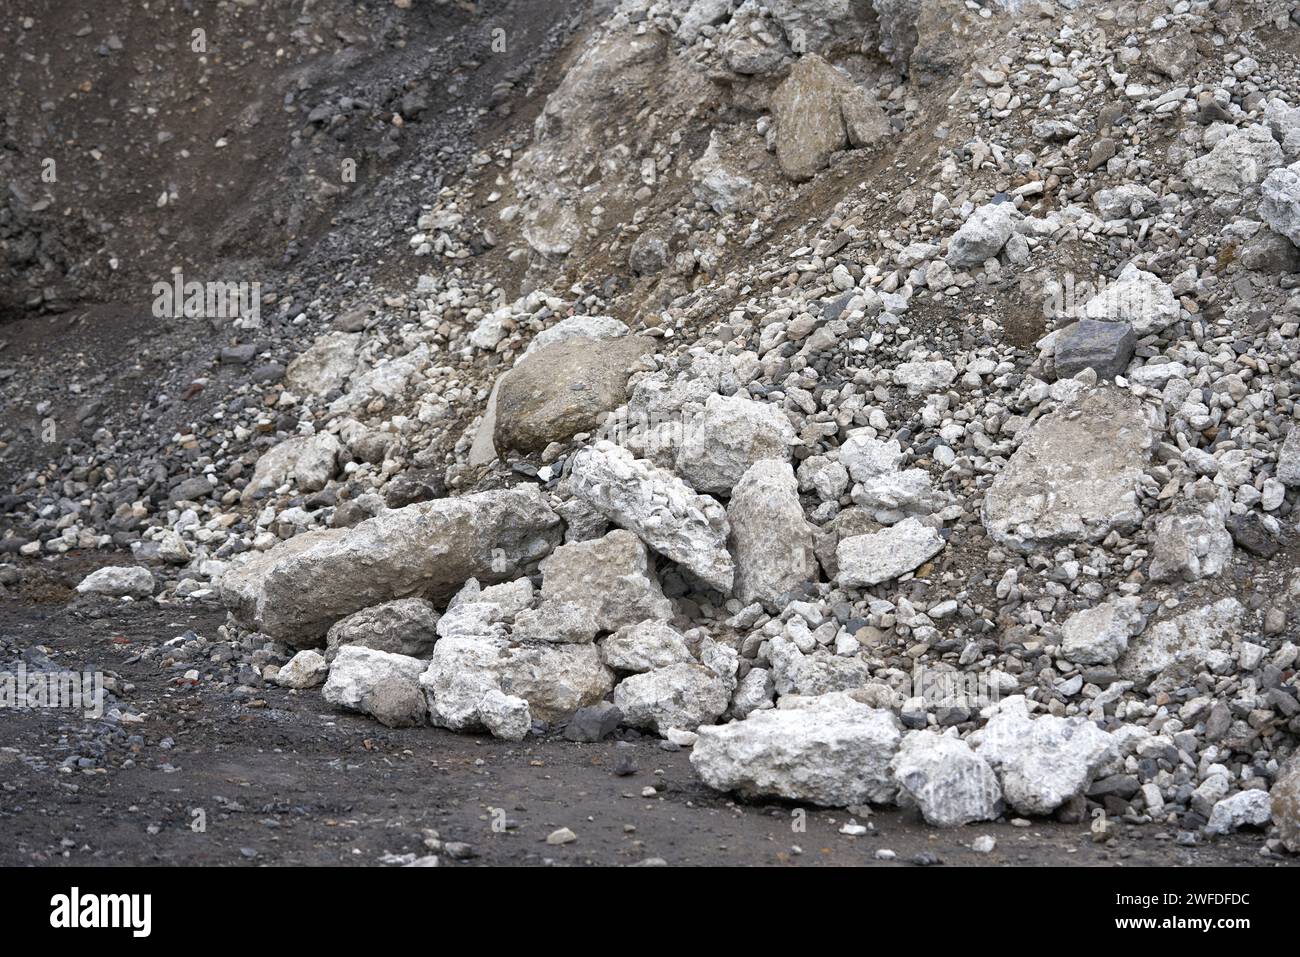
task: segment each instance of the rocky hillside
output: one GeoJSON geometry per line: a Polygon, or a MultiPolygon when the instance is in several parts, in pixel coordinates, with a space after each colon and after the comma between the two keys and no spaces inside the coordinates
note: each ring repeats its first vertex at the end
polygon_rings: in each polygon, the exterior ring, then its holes
{"type": "MultiPolygon", "coordinates": [[[[366,194],[318,198],[330,212],[302,228],[288,265],[263,257],[235,276],[266,277],[257,329],[207,317],[154,322],[140,293],[96,350],[40,351],[60,296],[27,295],[0,359],[4,400],[3,582],[15,593],[69,552],[105,565],[77,585],[78,602],[224,603],[228,624],[186,652],[205,682],[294,688],[387,724],[582,741],[641,733],[687,749],[697,774],[718,791],[835,807],[905,805],[936,826],[1039,817],[1084,822],[1105,842],[1119,821],[1156,828],[1187,847],[1248,827],[1266,856],[1300,852],[1300,642],[1294,508],[1300,494],[1300,387],[1300,18],[1281,0],[767,0],[624,0],[564,11],[510,85],[467,79],[486,98],[443,155],[433,152],[456,112],[447,75],[499,75],[487,22],[457,12],[482,58],[378,108],[303,65],[287,171],[330,162],[390,111],[366,194]]],[[[367,9],[404,37],[431,13],[417,1],[367,9]]],[[[9,218],[9,263],[32,275],[32,234],[9,218]]],[[[230,264],[229,249],[179,244],[201,262],[230,264]]]]}

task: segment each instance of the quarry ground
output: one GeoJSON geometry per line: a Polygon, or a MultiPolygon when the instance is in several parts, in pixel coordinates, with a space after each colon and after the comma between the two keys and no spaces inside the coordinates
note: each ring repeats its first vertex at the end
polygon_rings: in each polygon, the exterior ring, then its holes
{"type": "Polygon", "coordinates": [[[793,830],[800,815],[793,804],[740,802],[709,790],[692,771],[687,751],[667,752],[651,737],[579,745],[553,735],[516,744],[429,728],[393,730],[329,707],[315,690],[298,694],[268,686],[251,699],[224,688],[193,684],[136,653],[189,630],[210,637],[225,618],[215,602],[169,607],[71,603],[60,568],[78,577],[76,558],[24,569],[30,585],[0,607],[0,631],[24,652],[36,648],[62,669],[104,671],[135,687],[117,699],[123,709],[144,719],[117,730],[66,711],[0,710],[0,865],[378,865],[402,855],[426,856],[430,829],[446,844],[468,845],[439,853],[442,865],[629,865],[657,859],[673,865],[984,865],[1197,866],[1259,864],[1260,835],[1247,833],[1191,848],[1177,846],[1154,827],[1120,827],[1117,838],[1103,845],[1093,842],[1087,825],[1038,821],[1024,828],[998,822],[944,831],[926,826],[913,812],[882,808],[871,815],[867,835],[840,834],[848,813],[807,808],[805,831],[793,830]],[[66,756],[86,750],[86,741],[103,740],[107,754],[96,769],[62,769],[66,756]],[[546,844],[548,834],[567,826],[578,840],[561,846],[546,844]],[[977,854],[969,845],[984,833],[998,840],[992,854],[977,854]],[[616,775],[615,764],[624,751],[632,757],[636,773],[616,775]],[[882,848],[896,852],[892,862],[875,859],[882,848]],[[206,829],[193,829],[201,810],[206,829]]]}

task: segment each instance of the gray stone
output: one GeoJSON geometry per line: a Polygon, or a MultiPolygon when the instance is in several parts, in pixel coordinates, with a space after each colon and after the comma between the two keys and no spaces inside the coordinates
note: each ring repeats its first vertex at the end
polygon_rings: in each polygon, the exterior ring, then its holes
{"type": "Polygon", "coordinates": [[[326,633],[326,659],[332,661],[342,646],[353,645],[418,658],[427,658],[437,638],[436,627],[440,618],[433,604],[421,598],[411,597],[383,603],[357,612],[333,624],[326,633]]]}
{"type": "Polygon", "coordinates": [[[1205,829],[1206,833],[1213,836],[1226,835],[1246,826],[1265,827],[1270,823],[1272,812],[1269,792],[1258,789],[1251,789],[1238,792],[1217,802],[1214,806],[1205,829]]]}
{"type": "Polygon", "coordinates": [[[300,491],[308,492],[321,490],[336,473],[342,448],[336,436],[328,432],[321,432],[310,436],[303,436],[287,439],[268,450],[257,461],[252,478],[241,494],[242,501],[249,502],[261,491],[270,491],[292,480],[300,491]]]}
{"type": "Polygon", "coordinates": [[[977,208],[952,237],[946,257],[947,264],[956,271],[982,265],[986,260],[995,258],[1007,243],[1013,233],[1016,213],[1013,205],[1009,203],[989,204],[977,208]]]}
{"type": "Polygon", "coordinates": [[[142,599],[152,596],[156,586],[153,575],[148,568],[140,566],[107,566],[96,570],[85,577],[76,587],[77,594],[89,594],[142,599]]]}
{"type": "Polygon", "coordinates": [[[913,731],[905,736],[891,766],[902,795],[919,807],[927,823],[941,827],[953,827],[977,821],[992,820],[1001,813],[1001,790],[995,773],[986,760],[978,755],[960,738],[931,731],[913,731]]]}
{"type": "Polygon", "coordinates": [[[1125,322],[1111,322],[1083,319],[1064,329],[1056,339],[1055,369],[1059,378],[1070,378],[1088,367],[1095,370],[1099,379],[1112,379],[1124,373],[1134,354],[1137,338],[1131,325],[1125,322]]]}
{"type": "Polygon", "coordinates": [[[797,60],[788,76],[772,95],[772,112],[776,127],[776,154],[779,165],[788,178],[795,181],[807,180],[828,164],[831,154],[849,145],[866,146],[882,141],[889,132],[888,123],[879,105],[842,73],[811,52],[797,60]]]}
{"type": "Polygon", "coordinates": [[[606,665],[620,672],[645,672],[679,663],[689,663],[695,660],[685,639],[678,631],[662,621],[648,620],[624,626],[600,643],[602,658],[606,665]]]}
{"type": "Polygon", "coordinates": [[[703,410],[689,421],[677,459],[677,472],[699,493],[728,495],[749,467],[761,460],[788,461],[796,436],[788,417],[778,406],[754,401],[740,396],[715,395],[708,396],[703,410]]]}
{"type": "Polygon", "coordinates": [[[630,532],[618,529],[598,539],[559,546],[540,566],[543,575],[542,596],[545,603],[570,603],[586,610],[598,631],[611,631],[649,619],[666,619],[672,616],[672,604],[664,595],[651,567],[645,545],[630,532]]]}
{"type": "Polygon", "coordinates": [[[492,582],[516,578],[529,566],[547,555],[559,540],[562,525],[536,486],[523,486],[422,503],[382,513],[349,529],[310,531],[288,540],[227,571],[220,580],[222,600],[240,625],[302,648],[318,644],[330,625],[356,611],[398,598],[415,596],[434,599],[449,595],[471,576],[492,582]]]}
{"type": "Polygon", "coordinates": [[[1199,671],[1209,652],[1221,645],[1226,645],[1242,626],[1245,610],[1236,598],[1225,598],[1218,601],[1150,625],[1140,636],[1130,641],[1129,648],[1118,663],[1121,676],[1137,680],[1148,679],[1176,665],[1186,665],[1199,671]]]}
{"type": "Polygon", "coordinates": [[[362,338],[360,334],[335,331],[322,335],[304,352],[289,363],[284,376],[285,386],[293,393],[306,396],[322,396],[334,390],[343,388],[358,366],[358,352],[362,338]]]}
{"type": "Polygon", "coordinates": [[[602,701],[590,706],[578,709],[569,720],[562,735],[568,740],[585,743],[599,742],[614,732],[622,722],[623,716],[618,707],[608,701],[602,701]]]}
{"type": "Polygon", "coordinates": [[[898,577],[919,567],[943,549],[945,542],[938,530],[913,517],[877,532],[841,539],[836,550],[837,581],[841,586],[853,588],[869,587],[898,577]]]}
{"type": "Polygon", "coordinates": [[[280,686],[300,690],[316,687],[324,683],[329,673],[329,666],[324,656],[314,650],[306,649],[299,652],[278,670],[273,680],[280,686]]]}
{"type": "Polygon", "coordinates": [[[1215,502],[1200,509],[1186,507],[1161,516],[1157,521],[1152,541],[1152,560],[1149,574],[1153,581],[1194,581],[1219,574],[1232,560],[1233,540],[1225,525],[1223,510],[1215,502]]]}
{"type": "Polygon", "coordinates": [[[1087,665],[1112,664],[1123,654],[1131,637],[1140,633],[1146,621],[1140,610],[1140,601],[1135,597],[1123,597],[1074,613],[1063,623],[1061,631],[1061,655],[1076,664],[1087,665]]]}
{"type": "Polygon", "coordinates": [[[784,698],[780,708],[755,711],[742,720],[719,726],[701,726],[689,760],[708,786],[752,798],[775,797],[832,807],[891,802],[898,792],[890,765],[903,737],[894,716],[889,711],[868,707],[839,692],[813,698],[784,698]]]}
{"type": "Polygon", "coordinates": [[[369,715],[389,727],[407,727],[425,723],[427,712],[419,681],[426,663],[418,659],[356,646],[344,646],[335,658],[323,691],[324,698],[329,703],[369,715]]]}
{"type": "Polygon", "coordinates": [[[1291,488],[1300,487],[1300,428],[1293,423],[1278,453],[1276,476],[1279,481],[1291,488]]]}
{"type": "Polygon", "coordinates": [[[1139,525],[1143,517],[1137,494],[1155,440],[1139,400],[1116,388],[1104,387],[1090,390],[1038,421],[985,493],[981,516],[986,529],[994,540],[1020,550],[1028,550],[1038,543],[1058,544],[1099,541],[1113,530],[1128,531],[1139,525]]]}
{"type": "Polygon", "coordinates": [[[1181,308],[1169,285],[1153,274],[1140,269],[1130,262],[1122,271],[1118,279],[1107,285],[1084,305],[1085,319],[1106,322],[1120,322],[1129,324],[1138,338],[1160,332],[1180,319],[1181,308]]]}
{"type": "Polygon", "coordinates": [[[725,711],[729,703],[730,691],[723,679],[710,668],[695,663],[677,663],[624,678],[614,689],[613,702],[624,715],[624,722],[632,727],[651,728],[662,736],[672,729],[693,731],[701,725],[714,721],[725,711]]]}
{"type": "Polygon", "coordinates": [[[729,544],[735,559],[735,595],[746,604],[757,601],[775,604],[778,598],[817,577],[812,532],[799,501],[797,484],[792,467],[786,462],[765,460],[757,462],[746,471],[735,488],[727,512],[731,528],[729,544]]]}

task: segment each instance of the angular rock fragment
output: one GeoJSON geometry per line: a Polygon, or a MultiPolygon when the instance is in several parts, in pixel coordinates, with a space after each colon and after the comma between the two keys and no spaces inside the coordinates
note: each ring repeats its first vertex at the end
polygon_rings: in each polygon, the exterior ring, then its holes
{"type": "Polygon", "coordinates": [[[1224,598],[1219,601],[1149,625],[1141,635],[1130,642],[1128,649],[1118,663],[1121,676],[1138,680],[1148,679],[1176,665],[1184,664],[1197,669],[1210,651],[1229,640],[1242,627],[1245,607],[1236,598],[1224,598]]]}
{"type": "Polygon", "coordinates": [[[675,664],[694,662],[694,657],[684,637],[675,629],[662,621],[649,620],[623,626],[600,643],[602,659],[609,667],[621,672],[646,672],[675,664]]]}
{"type": "Polygon", "coordinates": [[[1184,509],[1161,516],[1157,521],[1152,543],[1152,561],[1149,576],[1155,581],[1193,581],[1218,574],[1232,561],[1233,539],[1225,526],[1223,512],[1217,504],[1211,503],[1202,510],[1184,509]]]}
{"type": "Polygon", "coordinates": [[[384,603],[364,609],[336,622],[326,633],[326,659],[332,661],[342,646],[353,645],[418,658],[427,658],[438,636],[436,631],[439,615],[434,605],[424,599],[411,597],[384,603]]]}
{"type": "Polygon", "coordinates": [[[1138,399],[1113,387],[1093,389],[1039,420],[985,493],[981,516],[986,529],[994,540],[1020,550],[1029,550],[1037,543],[1052,544],[1102,540],[1111,530],[1131,530],[1143,520],[1137,491],[1155,440],[1138,399]]]}
{"type": "Polygon", "coordinates": [[[952,237],[946,259],[947,264],[955,271],[982,265],[985,261],[996,257],[1010,239],[1015,227],[1016,211],[1011,203],[989,203],[975,210],[952,237]]]}
{"type": "Polygon", "coordinates": [[[693,731],[701,725],[714,721],[727,709],[731,692],[719,675],[701,664],[678,663],[626,677],[614,689],[613,702],[623,714],[624,722],[633,727],[650,728],[662,735],[672,728],[693,731]]]}
{"type": "Polygon", "coordinates": [[[761,460],[788,461],[795,434],[788,417],[779,407],[737,396],[715,395],[708,396],[703,410],[689,421],[677,459],[677,472],[700,493],[729,495],[735,485],[752,465],[761,460]]]}
{"type": "Polygon", "coordinates": [[[1140,633],[1146,621],[1140,610],[1140,601],[1135,597],[1123,597],[1074,613],[1063,623],[1061,631],[1061,655],[1074,663],[1084,665],[1101,665],[1114,663],[1126,651],[1130,638],[1140,633]]]}
{"type": "Polygon", "coordinates": [[[831,154],[851,144],[856,147],[874,145],[889,133],[888,122],[878,104],[847,77],[817,55],[809,53],[798,59],[787,77],[772,95],[772,111],[776,126],[776,150],[778,163],[787,177],[795,181],[807,180],[828,164],[831,154]]]}
{"type": "Polygon", "coordinates": [[[324,656],[314,650],[306,649],[295,654],[276,674],[274,680],[280,686],[300,690],[315,687],[324,683],[329,673],[329,666],[324,656]]]}
{"type": "Polygon", "coordinates": [[[252,501],[257,492],[272,490],[292,479],[301,491],[317,491],[323,488],[335,474],[342,448],[336,436],[326,431],[313,435],[287,439],[267,451],[258,459],[253,476],[241,494],[241,501],[252,501]]]}
{"type": "Polygon", "coordinates": [[[517,577],[525,567],[545,557],[558,542],[562,525],[536,486],[519,487],[421,503],[382,513],[349,529],[312,531],[296,536],[228,571],[219,582],[223,601],[240,625],[300,647],[318,644],[331,624],[359,610],[401,597],[435,598],[447,595],[472,576],[493,582],[517,577]]]}
{"type": "Polygon", "coordinates": [[[425,698],[420,687],[420,677],[426,666],[424,662],[418,659],[357,646],[344,646],[335,658],[323,691],[324,698],[329,703],[367,714],[389,727],[407,727],[425,723],[427,716],[425,698]]]}
{"type": "Polygon", "coordinates": [[[621,527],[632,531],[651,548],[685,568],[704,583],[726,594],[733,588],[734,564],[725,544],[730,530],[723,508],[713,499],[696,493],[675,476],[603,439],[573,455],[569,483],[573,493],[621,527]]]}
{"type": "Polygon", "coordinates": [[[897,791],[890,765],[902,739],[896,718],[887,710],[866,707],[843,693],[807,698],[783,699],[781,708],[755,711],[743,720],[719,726],[701,726],[689,760],[710,787],[751,797],[776,797],[833,807],[893,801],[897,791]]]}
{"type": "Polygon", "coordinates": [[[1099,379],[1112,379],[1124,373],[1134,354],[1137,338],[1132,326],[1125,322],[1106,322],[1088,319],[1083,319],[1064,329],[1056,340],[1055,366],[1058,378],[1069,378],[1090,367],[1096,372],[1099,379]]]}
{"type": "Polygon", "coordinates": [[[645,546],[634,534],[621,529],[613,531],[598,539],[559,546],[540,566],[543,577],[542,594],[545,603],[568,603],[585,609],[598,631],[610,631],[649,619],[666,619],[672,616],[672,604],[664,595],[650,565],[645,546]]]}
{"type": "Polygon", "coordinates": [[[877,532],[842,539],[836,550],[836,560],[838,568],[837,582],[843,586],[853,588],[869,587],[898,577],[919,567],[943,549],[945,542],[938,530],[913,517],[877,532]]]}
{"type": "Polygon", "coordinates": [[[1213,836],[1230,834],[1243,827],[1263,827],[1269,825],[1272,815],[1271,799],[1268,792],[1260,789],[1250,789],[1236,793],[1217,802],[1214,806],[1205,829],[1206,833],[1213,836]]]}
{"type": "Polygon", "coordinates": [[[85,577],[76,587],[77,594],[91,594],[117,597],[148,598],[153,594],[156,584],[152,572],[143,566],[107,566],[96,570],[85,577]]]}
{"type": "Polygon", "coordinates": [[[901,792],[919,807],[927,823],[940,827],[953,827],[977,821],[992,820],[1001,812],[1001,790],[995,773],[986,760],[977,754],[960,738],[931,731],[914,731],[905,736],[891,766],[901,792]]]}
{"type": "Polygon", "coordinates": [[[777,598],[816,578],[816,561],[811,530],[799,501],[797,485],[793,470],[788,463],[765,459],[756,463],[746,471],[734,490],[727,512],[731,528],[730,547],[735,559],[735,594],[745,604],[758,601],[776,604],[777,598]]]}
{"type": "Polygon", "coordinates": [[[1085,318],[1096,321],[1128,323],[1138,338],[1162,331],[1180,318],[1181,309],[1169,285],[1153,274],[1142,270],[1130,262],[1122,271],[1118,279],[1100,291],[1084,305],[1085,318]]]}

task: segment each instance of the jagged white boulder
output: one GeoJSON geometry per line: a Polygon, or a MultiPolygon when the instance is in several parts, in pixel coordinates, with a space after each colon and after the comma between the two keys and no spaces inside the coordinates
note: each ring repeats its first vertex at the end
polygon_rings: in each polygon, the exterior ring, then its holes
{"type": "Polygon", "coordinates": [[[1058,544],[1101,540],[1112,530],[1131,531],[1144,517],[1137,494],[1155,439],[1139,400],[1122,390],[1109,386],[1089,390],[1039,420],[987,490],[980,515],[992,539],[1018,550],[1029,550],[1039,543],[1058,544]]]}
{"type": "Polygon", "coordinates": [[[746,604],[756,601],[775,603],[779,597],[816,578],[817,569],[812,532],[799,501],[797,480],[789,463],[765,459],[750,467],[735,487],[727,512],[731,528],[729,544],[735,559],[735,595],[746,604]]]}
{"type": "Polygon", "coordinates": [[[1259,789],[1250,789],[1241,791],[1219,801],[1213,806],[1209,820],[1205,828],[1206,833],[1213,836],[1226,835],[1246,826],[1263,827],[1270,823],[1272,816],[1272,808],[1269,792],[1259,789]]]}
{"type": "Polygon", "coordinates": [[[1015,227],[1016,212],[1013,204],[1007,203],[985,204],[974,211],[952,237],[946,258],[947,264],[955,271],[982,265],[986,261],[996,257],[1010,239],[1015,227]]]}
{"type": "Polygon", "coordinates": [[[1157,521],[1153,538],[1150,577],[1153,581],[1194,581],[1219,574],[1231,562],[1234,546],[1231,535],[1226,529],[1224,512],[1217,503],[1211,503],[1200,510],[1190,509],[1176,511],[1162,516],[1157,521]]]}
{"type": "Polygon", "coordinates": [[[1149,625],[1140,636],[1130,641],[1128,649],[1119,661],[1119,672],[1123,677],[1135,679],[1150,678],[1176,665],[1200,666],[1210,651],[1229,642],[1242,627],[1246,610],[1239,600],[1230,597],[1149,625]]]}
{"type": "Polygon", "coordinates": [[[943,549],[945,542],[938,530],[913,516],[892,526],[873,533],[848,537],[841,540],[836,549],[836,560],[838,568],[837,582],[843,586],[853,588],[869,587],[898,577],[919,567],[943,549]]]}
{"type": "Polygon", "coordinates": [[[328,432],[319,432],[310,436],[300,436],[284,440],[267,451],[257,461],[252,478],[241,494],[241,501],[249,502],[261,491],[272,490],[292,479],[300,490],[308,492],[322,489],[336,473],[342,447],[336,436],[328,432]]]}
{"type": "Polygon", "coordinates": [[[1087,302],[1084,307],[1084,316],[1091,320],[1129,323],[1138,337],[1162,331],[1180,318],[1181,309],[1169,285],[1152,273],[1141,270],[1130,262],[1121,272],[1119,279],[1108,285],[1087,302]]]}
{"type": "Polygon", "coordinates": [[[1022,814],[1047,815],[1086,789],[1100,770],[1118,757],[1117,745],[1111,734],[1082,718],[1062,718],[1050,715],[1030,717],[1024,697],[1016,695],[999,702],[985,726],[970,736],[969,740],[978,755],[986,760],[1000,775],[1004,798],[1011,807],[1022,814]]]}
{"type": "Polygon", "coordinates": [[[351,528],[310,531],[290,539],[227,571],[220,580],[222,600],[240,625],[302,648],[318,644],[331,624],[357,611],[405,596],[433,598],[449,594],[471,577],[492,581],[517,578],[529,565],[545,557],[561,538],[561,523],[536,486],[524,486],[420,503],[382,513],[351,528]]]}
{"type": "Polygon", "coordinates": [[[420,687],[420,677],[426,667],[426,663],[418,659],[357,646],[344,646],[333,661],[323,692],[324,699],[332,704],[369,715],[389,727],[402,727],[424,724],[427,717],[425,698],[420,687]]]}
{"type": "Polygon", "coordinates": [[[670,729],[693,730],[718,718],[727,708],[730,698],[730,690],[723,679],[711,669],[701,664],[681,662],[630,676],[622,680],[614,689],[613,703],[624,714],[624,723],[632,727],[650,728],[663,735],[670,729]]]}
{"type": "Polygon", "coordinates": [[[1116,599],[1076,612],[1065,621],[1061,630],[1061,655],[1076,664],[1089,665],[1112,664],[1123,654],[1131,637],[1140,633],[1146,621],[1140,610],[1140,601],[1135,595],[1116,599]]]}
{"type": "Polygon", "coordinates": [[[153,594],[156,584],[152,571],[142,566],[107,566],[96,570],[85,577],[76,587],[77,594],[89,594],[119,597],[148,598],[153,594]]]}
{"type": "Polygon", "coordinates": [[[787,415],[776,405],[754,401],[742,396],[726,396],[715,394],[708,397],[702,410],[687,423],[682,444],[677,455],[677,471],[693,488],[702,493],[727,495],[750,467],[761,460],[787,461],[797,437],[787,415]]]}
{"type": "Polygon", "coordinates": [[[1281,165],[1284,160],[1283,152],[1267,126],[1257,123],[1240,129],[1226,128],[1214,128],[1210,133],[1218,136],[1209,152],[1186,162],[1182,170],[1184,176],[1196,190],[1213,198],[1240,199],[1263,181],[1272,169],[1281,165]]]}
{"type": "Polygon", "coordinates": [[[1001,790],[993,768],[964,741],[954,735],[925,730],[912,732],[905,736],[891,766],[902,796],[916,804],[929,824],[941,827],[953,827],[977,821],[992,820],[1001,812],[1001,790]]]}
{"type": "Polygon", "coordinates": [[[689,760],[709,787],[753,798],[773,796],[830,807],[891,802],[898,792],[890,765],[902,738],[896,717],[887,710],[869,707],[840,692],[815,697],[782,699],[778,708],[751,712],[746,719],[723,725],[701,727],[689,760]]]}
{"type": "Polygon", "coordinates": [[[676,476],[645,461],[634,458],[630,452],[603,439],[573,455],[568,482],[573,494],[606,516],[612,523],[633,532],[651,548],[682,566],[706,584],[726,594],[732,590],[735,566],[725,544],[730,530],[723,507],[710,497],[698,494],[676,476]]]}
{"type": "Polygon", "coordinates": [[[903,458],[900,444],[896,439],[882,440],[875,437],[866,429],[851,430],[838,451],[839,462],[847,469],[854,482],[862,483],[880,475],[896,472],[903,458]]]}
{"type": "Polygon", "coordinates": [[[293,656],[276,674],[273,680],[280,686],[299,690],[316,687],[324,683],[329,673],[329,665],[323,655],[313,649],[304,649],[293,656]]]}
{"type": "Polygon", "coordinates": [[[324,333],[306,350],[289,363],[284,376],[285,386],[296,395],[322,396],[334,390],[343,388],[358,366],[358,352],[362,339],[361,334],[338,331],[324,333]]]}
{"type": "Polygon", "coordinates": [[[648,620],[624,626],[600,643],[602,659],[607,666],[621,672],[646,672],[680,663],[688,663],[695,660],[686,640],[678,631],[662,621],[648,620]]]}
{"type": "Polygon", "coordinates": [[[548,603],[566,603],[585,608],[598,630],[613,631],[626,625],[650,619],[666,619],[672,616],[672,604],[664,595],[651,567],[645,545],[631,532],[619,529],[596,539],[562,545],[541,563],[543,602],[548,603]]]}

